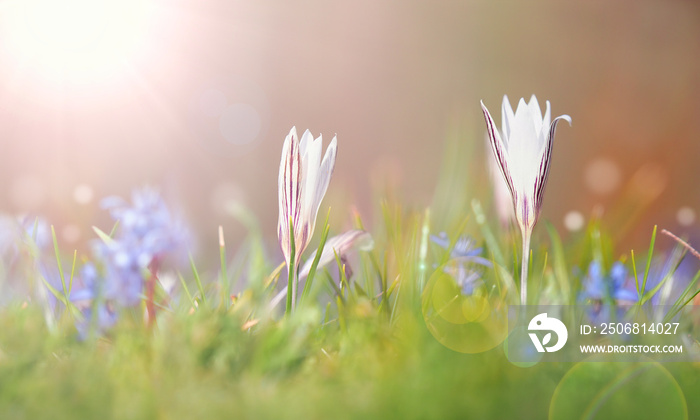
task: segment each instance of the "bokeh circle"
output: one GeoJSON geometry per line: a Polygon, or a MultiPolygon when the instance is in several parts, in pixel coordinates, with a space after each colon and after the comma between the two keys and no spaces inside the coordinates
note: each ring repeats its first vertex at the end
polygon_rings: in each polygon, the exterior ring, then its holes
{"type": "Polygon", "coordinates": [[[498,296],[490,296],[485,292],[485,288],[477,288],[472,295],[462,294],[460,288],[452,276],[439,267],[431,276],[423,292],[422,299],[422,312],[427,328],[436,340],[445,346],[455,351],[463,353],[479,353],[487,351],[501,344],[508,335],[508,310],[506,302],[498,296]]]}
{"type": "Polygon", "coordinates": [[[583,419],[620,419],[653,418],[669,420],[677,419],[684,420],[688,418],[688,412],[684,394],[675,379],[663,366],[655,362],[627,363],[598,361],[594,358],[576,364],[563,378],[555,390],[550,405],[549,418],[554,420],[578,418],[583,419]]]}

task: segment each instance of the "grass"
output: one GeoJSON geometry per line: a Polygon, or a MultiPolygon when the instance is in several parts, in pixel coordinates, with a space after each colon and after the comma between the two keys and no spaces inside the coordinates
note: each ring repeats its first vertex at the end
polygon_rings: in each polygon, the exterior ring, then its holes
{"type": "MultiPolygon", "coordinates": [[[[476,237],[494,268],[483,273],[489,299],[505,302],[518,301],[516,284],[519,277],[518,232],[499,228],[473,190],[449,188],[458,179],[468,179],[471,170],[452,158],[460,146],[454,141],[448,143],[446,163],[430,209],[407,209],[390,194],[382,194],[372,231],[376,247],[371,252],[361,253],[349,279],[338,256],[338,269],[314,266],[301,295],[303,299],[291,315],[284,316],[284,307],[271,312],[268,305],[286,275],[286,267],[265,258],[266,249],[256,221],[241,208],[237,216],[250,230],[236,255],[229,255],[221,237],[221,268],[214,274],[199,270],[191,256],[188,269],[180,272],[176,289],[166,301],[163,289],[157,290],[157,322],[151,329],[144,320],[144,307],[121,311],[118,324],[102,336],[80,340],[74,325],[74,310],[48,309],[38,301],[18,300],[0,308],[0,419],[61,419],[90,418],[112,419],[245,418],[402,418],[573,418],[699,418],[700,413],[700,364],[600,363],[541,363],[525,369],[508,362],[502,344],[476,354],[457,353],[444,346],[429,332],[421,311],[422,291],[434,273],[449,260],[448,252],[430,243],[428,234],[446,230],[454,243],[462,232],[476,237]],[[231,299],[232,284],[238,284],[240,291],[231,299]]],[[[595,258],[608,267],[629,252],[619,251],[602,221],[593,217],[584,231],[564,241],[552,225],[539,225],[533,237],[530,284],[531,299],[574,303],[581,287],[579,273],[595,258]]],[[[646,261],[632,261],[636,283],[645,286],[655,254],[655,229],[646,261]],[[637,278],[637,266],[645,266],[643,277],[637,278]]],[[[76,270],[76,255],[70,252],[71,271],[61,272],[62,290],[54,290],[58,300],[67,303],[76,270]]],[[[328,216],[319,230],[324,243],[331,229],[328,216]]],[[[686,304],[698,286],[689,287],[681,296],[686,304]]],[[[28,282],[39,274],[28,269],[28,282]]],[[[114,235],[95,230],[105,240],[114,235]]],[[[355,227],[365,227],[356,215],[355,227]]],[[[318,259],[321,252],[306,257],[318,259]]]]}

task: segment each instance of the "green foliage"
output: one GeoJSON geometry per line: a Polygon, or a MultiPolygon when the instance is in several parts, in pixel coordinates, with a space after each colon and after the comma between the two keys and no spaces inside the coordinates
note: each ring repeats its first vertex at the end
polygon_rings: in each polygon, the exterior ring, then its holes
{"type": "MultiPolygon", "coordinates": [[[[357,265],[347,272],[347,263],[336,254],[336,268],[318,268],[321,252],[331,230],[330,211],[321,230],[320,244],[295,311],[291,310],[291,293],[287,299],[286,310],[270,307],[285,265],[267,257],[265,242],[253,214],[239,207],[233,215],[248,228],[248,235],[237,248],[220,246],[218,273],[200,271],[191,255],[188,270],[178,273],[179,286],[169,297],[161,287],[157,293],[158,320],[152,329],[144,324],[142,307],[121,313],[117,326],[99,338],[79,339],[74,324],[79,312],[70,301],[78,255],[74,252],[68,278],[54,233],[54,249],[62,290],[41,279],[57,301],[56,326],[48,322],[44,308],[34,302],[0,307],[0,419],[155,418],[538,418],[596,412],[625,413],[628,406],[643,414],[635,393],[650,392],[647,386],[624,388],[631,374],[625,369],[584,369],[565,364],[540,364],[526,370],[508,362],[501,345],[476,354],[457,353],[442,345],[430,332],[421,311],[423,293],[430,278],[449,277],[444,271],[459,236],[464,233],[474,236],[493,266],[483,273],[484,286],[474,295],[503,305],[518,301],[518,236],[497,225],[477,193],[468,198],[465,188],[454,193],[455,177],[470,174],[454,156],[458,144],[452,142],[432,208],[408,208],[389,195],[381,200],[376,225],[371,227],[375,248],[359,255],[357,265]],[[433,245],[428,237],[446,229],[451,242],[447,250],[433,245]],[[597,392],[593,387],[618,386],[614,391],[597,392]]],[[[581,280],[592,260],[609,267],[617,260],[614,237],[594,217],[583,232],[563,238],[553,225],[542,223],[533,235],[531,288],[538,302],[573,304],[579,299],[581,280]]],[[[686,396],[698,394],[698,364],[666,365],[670,374],[655,367],[642,372],[653,380],[671,384],[659,394],[680,415],[700,416],[700,401],[686,396]]],[[[658,253],[654,228],[642,278],[638,277],[634,252],[630,261],[640,299],[647,302],[671,278],[677,266],[649,289],[652,260],[658,253]]],[[[697,296],[699,273],[685,286],[667,317],[671,318],[697,296]]],[[[95,228],[96,236],[109,243],[112,235],[95,228]]],[[[287,280],[290,287],[299,267],[291,267],[287,280]]],[[[367,229],[357,214],[354,223],[357,228],[367,229]]]]}

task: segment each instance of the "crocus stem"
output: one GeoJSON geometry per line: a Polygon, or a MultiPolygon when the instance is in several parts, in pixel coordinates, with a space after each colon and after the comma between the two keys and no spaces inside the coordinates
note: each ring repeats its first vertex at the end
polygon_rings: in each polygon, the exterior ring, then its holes
{"type": "Polygon", "coordinates": [[[529,262],[531,231],[531,230],[526,228],[522,230],[522,235],[523,243],[521,277],[521,305],[527,305],[527,282],[529,262]]]}
{"type": "Polygon", "coordinates": [[[286,314],[289,315],[294,311],[297,291],[297,268],[295,263],[296,259],[296,248],[293,223],[290,217],[290,256],[288,264],[288,286],[287,291],[286,314]]]}
{"type": "Polygon", "coordinates": [[[292,313],[295,307],[295,303],[297,290],[297,284],[295,272],[295,267],[293,259],[288,268],[288,284],[287,291],[286,314],[289,315],[292,313]]]}

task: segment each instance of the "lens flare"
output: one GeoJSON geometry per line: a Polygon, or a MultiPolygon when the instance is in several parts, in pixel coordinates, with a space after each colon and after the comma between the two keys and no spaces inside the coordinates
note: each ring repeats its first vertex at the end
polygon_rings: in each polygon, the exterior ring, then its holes
{"type": "Polygon", "coordinates": [[[54,80],[86,81],[105,78],[123,69],[143,45],[152,4],[143,0],[65,0],[60,2],[51,0],[23,0],[9,5],[0,18],[0,22],[4,28],[3,41],[16,58],[18,66],[54,80]]]}

